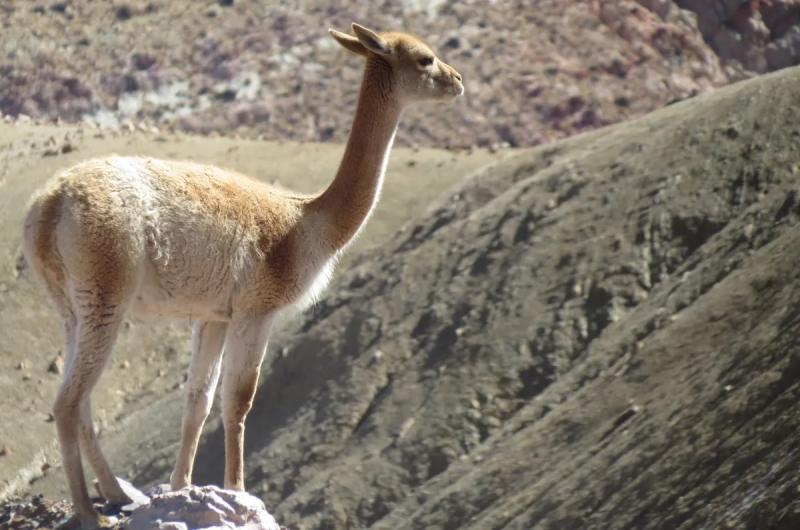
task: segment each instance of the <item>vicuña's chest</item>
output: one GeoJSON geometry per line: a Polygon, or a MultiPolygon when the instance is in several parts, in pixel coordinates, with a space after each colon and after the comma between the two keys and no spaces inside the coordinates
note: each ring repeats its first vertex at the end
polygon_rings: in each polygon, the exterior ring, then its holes
{"type": "Polygon", "coordinates": [[[331,279],[339,254],[326,240],[325,226],[320,226],[316,223],[307,221],[299,224],[282,239],[261,252],[262,265],[254,269],[255,274],[248,274],[239,289],[241,294],[235,304],[237,309],[250,312],[266,312],[290,308],[302,309],[318,300],[331,279]]]}

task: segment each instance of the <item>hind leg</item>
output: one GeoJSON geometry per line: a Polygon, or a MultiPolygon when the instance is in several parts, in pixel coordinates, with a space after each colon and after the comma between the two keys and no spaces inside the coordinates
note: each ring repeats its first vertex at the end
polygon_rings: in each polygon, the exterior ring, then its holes
{"type": "MultiPolygon", "coordinates": [[[[91,401],[88,396],[81,404],[79,413],[80,421],[80,448],[87,458],[98,479],[101,495],[111,503],[123,505],[129,503],[130,499],[125,495],[114,476],[101,451],[94,427],[91,414],[91,401]]],[[[66,337],[65,362],[67,366],[71,364],[76,353],[77,329],[77,320],[71,309],[65,304],[60,309],[65,319],[65,333],[66,337]]]]}
{"type": "Polygon", "coordinates": [[[80,411],[80,444],[82,452],[87,458],[98,480],[98,486],[101,494],[110,504],[121,506],[128,504],[132,501],[123,491],[113,473],[102,452],[97,438],[92,419],[90,398],[87,396],[81,404],[80,411]]]}
{"type": "Polygon", "coordinates": [[[81,442],[91,464],[96,467],[103,492],[114,497],[124,497],[99,448],[91,423],[89,399],[90,394],[100,377],[109,357],[123,317],[122,305],[113,303],[106,295],[97,296],[87,290],[79,291],[74,330],[73,349],[69,356],[62,385],[57,395],[53,411],[65,469],[76,514],[84,529],[99,527],[101,521],[91,502],[82,468],[81,453],[81,442]]]}

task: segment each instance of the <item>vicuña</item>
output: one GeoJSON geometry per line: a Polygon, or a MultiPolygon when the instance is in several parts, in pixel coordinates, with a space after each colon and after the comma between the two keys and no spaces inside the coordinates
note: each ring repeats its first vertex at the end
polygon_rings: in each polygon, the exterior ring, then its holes
{"type": "Polygon", "coordinates": [[[353,23],[353,36],[330,29],[331,36],[348,50],[366,59],[354,121],[341,163],[332,183],[320,194],[308,196],[284,191],[228,170],[193,163],[115,156],[83,162],[56,175],[31,201],[24,228],[24,254],[51,297],[64,321],[66,340],[65,374],[53,410],[65,469],[77,519],[85,530],[107,524],[92,507],[82,467],[82,453],[95,472],[101,494],[112,504],[128,503],[100,448],[91,417],[90,395],[102,373],[127,311],[193,319],[192,355],[182,426],[181,443],[170,484],[174,490],[189,485],[201,430],[211,406],[215,387],[222,373],[222,408],[226,447],[225,488],[244,489],[243,442],[245,419],[251,407],[271,327],[276,314],[292,306],[302,306],[315,299],[327,283],[338,256],[366,222],[377,201],[400,115],[406,106],[424,100],[451,99],[464,93],[461,76],[419,39],[404,33],[378,33],[353,23]]]}

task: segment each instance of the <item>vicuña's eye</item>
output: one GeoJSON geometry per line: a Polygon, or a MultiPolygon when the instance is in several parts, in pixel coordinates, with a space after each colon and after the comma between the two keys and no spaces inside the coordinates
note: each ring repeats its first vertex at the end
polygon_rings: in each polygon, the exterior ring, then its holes
{"type": "Polygon", "coordinates": [[[433,62],[433,57],[427,56],[429,57],[423,57],[418,60],[418,64],[421,66],[428,66],[432,64],[433,62]]]}

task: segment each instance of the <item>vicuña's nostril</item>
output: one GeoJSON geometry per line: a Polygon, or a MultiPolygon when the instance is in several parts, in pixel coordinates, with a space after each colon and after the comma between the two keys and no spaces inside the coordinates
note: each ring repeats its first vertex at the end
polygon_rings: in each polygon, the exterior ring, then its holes
{"type": "Polygon", "coordinates": [[[454,75],[455,78],[460,82],[462,82],[462,77],[459,73],[455,72],[454,75]]]}

